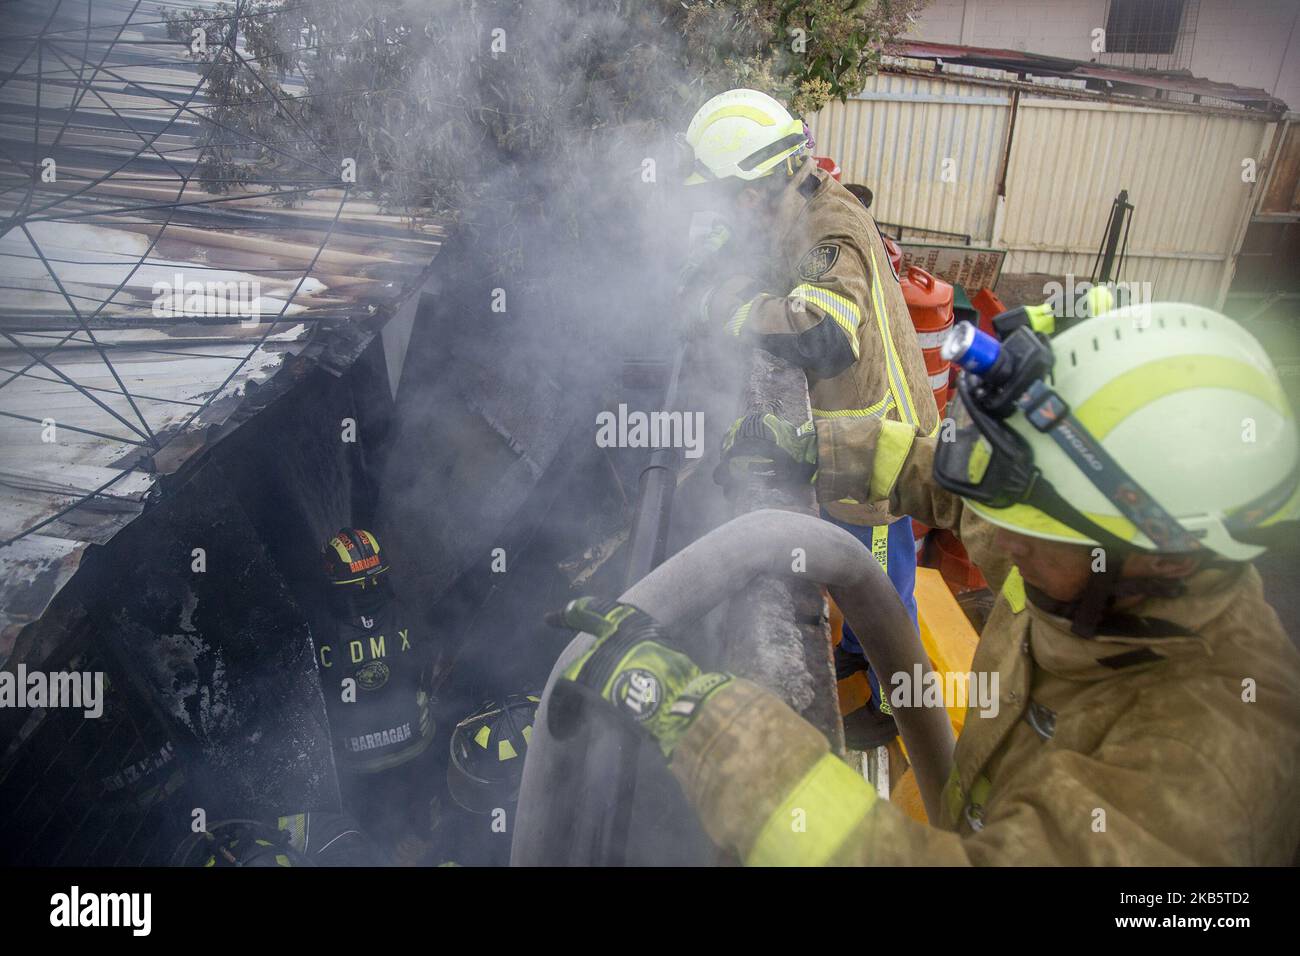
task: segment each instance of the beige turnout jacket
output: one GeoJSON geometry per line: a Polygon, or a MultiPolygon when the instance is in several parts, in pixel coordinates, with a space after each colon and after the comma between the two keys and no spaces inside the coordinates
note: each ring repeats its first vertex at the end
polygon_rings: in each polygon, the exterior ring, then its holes
{"type": "MultiPolygon", "coordinates": [[[[858,199],[809,161],[790,178],[778,201],[774,220],[777,224],[762,262],[746,263],[745,272],[759,279],[756,285],[746,276],[724,284],[712,300],[710,311],[729,334],[741,337],[807,370],[814,419],[886,418],[914,424],[922,434],[932,434],[939,420],[923,357],[898,279],[894,274],[876,224],[858,199]],[[756,286],[764,291],[752,296],[756,286]]],[[[890,519],[884,512],[868,505],[830,502],[827,509],[840,519],[859,524],[880,524],[890,519]]]]}
{"type": "MultiPolygon", "coordinates": [[[[671,766],[712,837],[750,863],[908,864],[1275,865],[1292,863],[1300,836],[1300,657],[1264,598],[1258,573],[1250,566],[1197,572],[1182,597],[1146,599],[1087,640],[1072,634],[1069,622],[1027,603],[1019,574],[987,563],[1002,590],[976,651],[973,670],[999,675],[996,715],[969,708],[939,820],[929,827],[904,816],[829,753],[824,738],[773,696],[740,680],[711,697],[673,755],[671,766]]],[[[873,471],[882,422],[869,419],[819,421],[819,445],[832,451],[819,465],[818,492],[823,499],[887,497],[895,513],[910,513],[925,523],[961,529],[976,561],[988,560],[986,525],[931,480],[934,439],[917,438],[903,460],[873,471]]]]}

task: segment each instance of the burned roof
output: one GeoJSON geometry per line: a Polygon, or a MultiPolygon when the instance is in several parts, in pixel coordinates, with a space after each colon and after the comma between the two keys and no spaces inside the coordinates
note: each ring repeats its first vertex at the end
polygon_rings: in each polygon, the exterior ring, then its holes
{"type": "Polygon", "coordinates": [[[1169,104],[1225,106],[1279,114],[1288,111],[1286,103],[1262,89],[1248,88],[1195,76],[1189,72],[1131,68],[1020,51],[912,40],[890,44],[887,52],[895,57],[1000,71],[1018,76],[1074,81],[1091,93],[1150,99],[1169,104]]]}
{"type": "MultiPolygon", "coordinates": [[[[214,6],[203,2],[142,3],[138,0],[23,0],[6,6],[6,35],[0,39],[0,450],[0,658],[7,657],[20,630],[39,616],[76,569],[87,546],[107,542],[140,512],[159,483],[286,387],[305,366],[345,367],[424,276],[443,235],[438,223],[411,223],[383,210],[338,175],[339,161],[320,150],[321,180],[296,188],[295,202],[254,183],[219,194],[205,191],[196,172],[205,147],[203,77],[184,46],[168,38],[160,11],[214,6]]],[[[250,15],[239,0],[234,19],[250,15]]]]}

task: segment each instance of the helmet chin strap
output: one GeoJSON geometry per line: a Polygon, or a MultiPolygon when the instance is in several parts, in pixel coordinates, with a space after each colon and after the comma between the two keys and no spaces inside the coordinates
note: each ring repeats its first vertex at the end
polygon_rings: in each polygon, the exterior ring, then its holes
{"type": "Polygon", "coordinates": [[[354,585],[335,586],[330,592],[331,604],[336,615],[344,618],[351,619],[367,614],[371,614],[386,604],[391,596],[386,582],[381,578],[366,586],[354,585]]]}
{"type": "Polygon", "coordinates": [[[1059,601],[1025,581],[1026,598],[1043,611],[1070,620],[1072,633],[1086,639],[1095,637],[1100,626],[1114,610],[1117,603],[1130,597],[1177,597],[1186,591],[1185,583],[1182,579],[1159,577],[1123,577],[1123,568],[1130,556],[1138,552],[1130,550],[1105,564],[1104,570],[1092,574],[1081,594],[1072,601],[1059,601]]]}

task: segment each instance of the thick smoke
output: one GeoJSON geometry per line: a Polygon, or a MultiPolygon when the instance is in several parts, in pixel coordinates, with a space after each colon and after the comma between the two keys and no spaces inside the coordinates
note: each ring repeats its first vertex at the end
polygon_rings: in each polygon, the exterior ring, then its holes
{"type": "MultiPolygon", "coordinates": [[[[472,7],[438,18],[439,37],[410,75],[409,97],[427,96],[438,77],[455,79],[435,94],[447,102],[481,102],[486,87],[508,115],[493,114],[467,160],[475,165],[434,285],[446,332],[415,328],[408,365],[442,370],[426,379],[404,379],[398,399],[399,433],[390,452],[380,508],[406,592],[429,614],[433,633],[459,645],[459,663],[439,694],[444,714],[468,713],[483,695],[539,689],[565,637],[538,631],[540,604],[568,599],[544,578],[512,570],[492,582],[488,555],[497,547],[523,562],[514,528],[530,520],[528,491],[572,457],[581,458],[557,504],[548,511],[529,546],[544,555],[549,540],[596,544],[630,522],[636,474],[649,451],[612,448],[607,457],[625,473],[627,502],[613,506],[596,496],[610,481],[595,445],[597,412],[628,398],[621,390],[625,360],[656,359],[669,368],[689,329],[675,309],[674,287],[686,253],[695,198],[680,185],[687,171],[675,137],[710,91],[680,65],[681,36],[653,14],[654,4],[549,2],[472,7]],[[518,457],[488,459],[484,449],[500,440],[518,457]],[[478,475],[449,462],[480,461],[478,475]]],[[[728,506],[710,477],[720,433],[736,412],[741,381],[737,369],[728,377],[701,348],[684,372],[679,411],[704,414],[706,455],[678,496],[672,546],[678,547],[726,519],[728,506]]],[[[461,852],[500,861],[505,841],[477,819],[464,823],[461,852]]],[[[621,590],[622,553],[586,585],[612,597],[621,590]]],[[[657,410],[663,393],[650,390],[630,399],[644,411],[657,410]]],[[[405,11],[443,10],[447,4],[411,1],[405,11]]]]}

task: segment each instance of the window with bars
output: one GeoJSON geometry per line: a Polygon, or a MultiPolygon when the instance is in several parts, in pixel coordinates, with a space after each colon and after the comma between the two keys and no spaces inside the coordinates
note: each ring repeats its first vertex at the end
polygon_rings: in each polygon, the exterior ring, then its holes
{"type": "Polygon", "coordinates": [[[1186,0],[1111,0],[1106,23],[1106,53],[1173,55],[1179,50],[1185,14],[1186,0]]]}

